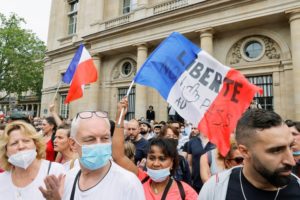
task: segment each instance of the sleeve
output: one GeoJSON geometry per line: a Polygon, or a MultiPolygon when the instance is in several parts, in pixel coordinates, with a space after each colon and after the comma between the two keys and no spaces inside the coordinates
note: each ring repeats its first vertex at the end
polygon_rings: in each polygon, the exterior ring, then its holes
{"type": "Polygon", "coordinates": [[[141,181],[147,177],[148,176],[146,172],[139,168],[138,169],[138,175],[137,175],[139,180],[141,181]]]}
{"type": "Polygon", "coordinates": [[[216,179],[215,175],[211,177],[210,178],[206,183],[205,181],[205,183],[201,189],[198,197],[198,200],[214,200],[215,189],[214,191],[216,184],[216,179]]]}

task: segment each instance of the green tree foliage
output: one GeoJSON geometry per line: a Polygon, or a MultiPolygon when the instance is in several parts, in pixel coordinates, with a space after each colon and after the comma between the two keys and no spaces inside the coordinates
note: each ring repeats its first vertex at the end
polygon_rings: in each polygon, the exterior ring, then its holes
{"type": "MultiPolygon", "coordinates": [[[[15,13],[6,18],[3,14],[0,13],[0,92],[3,92],[7,95],[14,93],[20,96],[22,92],[31,91],[36,92],[37,95],[41,95],[43,72],[43,60],[45,55],[46,49],[44,42],[37,38],[37,36],[29,30],[22,28],[22,26],[25,22],[23,18],[18,17],[15,13]]],[[[0,96],[1,99],[6,96],[0,96]]]]}

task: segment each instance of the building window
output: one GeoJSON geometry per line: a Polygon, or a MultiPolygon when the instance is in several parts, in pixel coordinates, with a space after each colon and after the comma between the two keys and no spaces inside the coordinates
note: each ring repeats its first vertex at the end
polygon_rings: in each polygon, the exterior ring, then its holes
{"type": "Polygon", "coordinates": [[[127,76],[131,75],[131,74],[133,70],[133,64],[131,62],[127,61],[123,63],[121,68],[121,72],[123,76],[127,77],[127,76]]]}
{"type": "MultiPolygon", "coordinates": [[[[135,89],[133,86],[133,89],[132,87],[129,95],[128,98],[128,109],[127,113],[125,117],[126,120],[130,120],[134,118],[135,118],[135,89]]],[[[119,88],[118,91],[118,101],[119,101],[127,94],[128,88],[119,88]]]]}
{"type": "Polygon", "coordinates": [[[260,43],[257,41],[252,41],[248,42],[245,46],[244,51],[246,56],[251,59],[256,58],[260,55],[262,51],[262,47],[261,43],[260,43]]]}
{"type": "Polygon", "coordinates": [[[68,13],[69,21],[68,33],[69,35],[72,34],[76,33],[77,21],[78,4],[78,0],[71,0],[70,2],[69,0],[70,8],[70,12],[68,13]]]}
{"type": "Polygon", "coordinates": [[[263,94],[261,95],[257,93],[254,98],[254,100],[264,109],[273,111],[271,110],[275,109],[273,107],[273,84],[272,75],[266,75],[262,76],[255,76],[247,77],[250,82],[254,84],[263,89],[263,94]]]}
{"type": "Polygon", "coordinates": [[[123,14],[126,14],[130,12],[131,10],[131,0],[123,0],[123,14]]]}
{"type": "Polygon", "coordinates": [[[69,115],[69,104],[64,104],[65,100],[67,96],[67,94],[61,94],[60,97],[61,97],[60,100],[60,108],[59,112],[60,116],[64,118],[65,119],[67,119],[69,115]]]}
{"type": "Polygon", "coordinates": [[[250,62],[257,61],[263,57],[265,53],[265,45],[262,39],[258,37],[250,37],[243,41],[240,51],[241,51],[242,56],[245,60],[250,62]]]}

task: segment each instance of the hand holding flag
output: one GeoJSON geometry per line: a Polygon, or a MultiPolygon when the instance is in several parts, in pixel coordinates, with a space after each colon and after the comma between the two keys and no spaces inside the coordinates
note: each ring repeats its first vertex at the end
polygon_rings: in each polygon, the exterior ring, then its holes
{"type": "Polygon", "coordinates": [[[84,85],[87,84],[98,81],[97,80],[97,70],[89,53],[86,49],[83,44],[81,44],[75,54],[63,78],[63,82],[70,84],[71,83],[69,91],[65,101],[66,104],[83,96],[84,85]]]}
{"type": "Polygon", "coordinates": [[[236,70],[223,65],[206,52],[199,48],[179,33],[174,32],[159,45],[149,57],[142,66],[134,79],[134,82],[144,85],[152,87],[158,91],[165,100],[185,119],[195,125],[198,125],[198,129],[207,136],[212,143],[216,144],[222,155],[226,155],[230,147],[230,133],[233,132],[237,122],[241,115],[248,107],[256,92],[262,92],[262,89],[250,83],[241,73],[236,70]]]}

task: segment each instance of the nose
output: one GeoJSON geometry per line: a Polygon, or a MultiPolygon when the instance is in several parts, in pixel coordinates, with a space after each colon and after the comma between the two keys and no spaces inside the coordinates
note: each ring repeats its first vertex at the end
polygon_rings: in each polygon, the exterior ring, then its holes
{"type": "Polygon", "coordinates": [[[25,146],[23,142],[21,141],[19,141],[18,144],[18,150],[22,150],[25,149],[25,146]]]}
{"type": "Polygon", "coordinates": [[[288,154],[284,156],[284,164],[289,164],[287,165],[295,166],[296,164],[296,162],[294,158],[292,153],[292,149],[290,148],[289,148],[286,154],[288,154]]]}
{"type": "Polygon", "coordinates": [[[160,162],[159,159],[155,159],[153,163],[153,167],[157,168],[158,167],[160,166],[160,162]]]}

